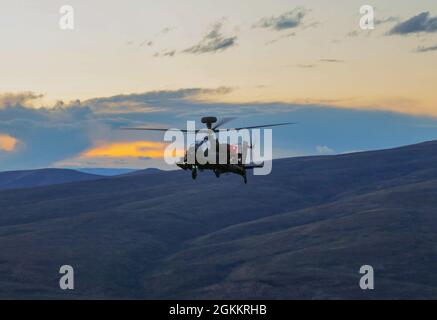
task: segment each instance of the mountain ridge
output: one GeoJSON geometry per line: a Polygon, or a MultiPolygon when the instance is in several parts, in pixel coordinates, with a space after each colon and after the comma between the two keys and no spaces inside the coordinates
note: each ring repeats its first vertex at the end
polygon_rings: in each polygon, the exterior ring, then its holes
{"type": "Polygon", "coordinates": [[[213,175],[201,174],[195,182],[186,172],[180,171],[148,175],[124,176],[28,189],[0,191],[0,249],[2,256],[0,263],[0,297],[45,297],[178,299],[248,299],[271,298],[310,299],[437,298],[437,282],[433,271],[437,265],[437,217],[434,213],[437,202],[437,141],[399,148],[334,156],[290,158],[274,161],[272,174],[268,176],[249,176],[249,185],[244,185],[239,177],[231,175],[216,179],[213,175]],[[72,293],[61,293],[56,287],[58,267],[63,264],[74,265],[81,283],[72,293]],[[364,291],[359,288],[359,268],[366,263],[375,268],[376,291],[364,291]]]}
{"type": "Polygon", "coordinates": [[[0,172],[0,190],[10,189],[31,188],[35,187],[60,184],[65,183],[98,179],[104,177],[98,175],[85,173],[75,170],[69,169],[47,168],[42,169],[7,171],[0,172]]]}

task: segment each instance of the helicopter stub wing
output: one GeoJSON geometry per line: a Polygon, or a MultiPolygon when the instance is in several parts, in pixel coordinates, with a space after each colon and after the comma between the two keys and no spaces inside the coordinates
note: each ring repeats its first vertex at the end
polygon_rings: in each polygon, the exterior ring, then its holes
{"type": "Polygon", "coordinates": [[[259,164],[253,163],[247,164],[243,164],[243,167],[246,169],[262,168],[264,167],[264,162],[263,162],[259,164]]]}

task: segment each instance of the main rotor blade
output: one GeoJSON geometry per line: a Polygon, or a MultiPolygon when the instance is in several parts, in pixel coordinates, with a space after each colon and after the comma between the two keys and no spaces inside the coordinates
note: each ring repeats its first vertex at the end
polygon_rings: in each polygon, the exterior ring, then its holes
{"type": "Polygon", "coordinates": [[[221,126],[235,119],[235,117],[223,117],[225,118],[221,118],[215,125],[215,126],[211,129],[215,131],[216,130],[221,126]]]}
{"type": "Polygon", "coordinates": [[[233,130],[250,129],[260,128],[271,127],[280,126],[296,124],[298,123],[278,123],[276,124],[270,124],[264,125],[252,126],[229,129],[226,130],[233,130]]]}
{"type": "Polygon", "coordinates": [[[136,127],[128,127],[126,128],[118,128],[121,130],[141,131],[159,131],[163,132],[168,131],[181,131],[185,133],[189,132],[193,132],[196,133],[200,131],[198,130],[193,131],[191,130],[189,131],[184,129],[160,128],[143,128],[139,127],[135,128],[136,127]]]}

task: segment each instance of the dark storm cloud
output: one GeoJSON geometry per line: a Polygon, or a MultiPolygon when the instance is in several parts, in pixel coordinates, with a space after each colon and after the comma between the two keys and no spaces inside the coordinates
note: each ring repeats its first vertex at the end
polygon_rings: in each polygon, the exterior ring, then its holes
{"type": "Polygon", "coordinates": [[[237,36],[225,36],[222,34],[223,20],[215,23],[212,27],[202,39],[199,43],[184,50],[185,53],[197,54],[212,53],[223,51],[236,45],[237,36]]]}
{"type": "Polygon", "coordinates": [[[267,17],[263,18],[252,27],[259,28],[265,28],[280,31],[295,28],[302,25],[304,17],[308,14],[308,10],[304,8],[296,8],[283,14],[279,16],[275,16],[267,17]]]}
{"type": "Polygon", "coordinates": [[[394,26],[388,33],[390,35],[406,35],[416,33],[430,33],[437,32],[437,17],[431,17],[429,12],[423,12],[409,19],[394,26]]]}

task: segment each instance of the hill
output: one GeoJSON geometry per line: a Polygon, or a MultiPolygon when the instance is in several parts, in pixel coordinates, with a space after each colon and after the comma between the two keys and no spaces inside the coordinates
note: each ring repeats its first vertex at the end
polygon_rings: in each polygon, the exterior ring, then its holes
{"type": "Polygon", "coordinates": [[[218,178],[202,173],[195,182],[186,172],[163,172],[159,174],[125,176],[44,187],[0,192],[0,298],[217,298],[221,299],[292,298],[306,299],[371,298],[437,298],[437,279],[434,275],[437,262],[437,214],[437,141],[394,149],[332,156],[292,158],[274,161],[272,174],[267,176],[250,176],[248,185],[243,184],[240,177],[231,175],[218,178]],[[75,291],[63,292],[57,287],[59,266],[65,264],[75,266],[76,286],[75,291]],[[359,267],[365,264],[373,265],[375,272],[375,291],[364,291],[359,288],[359,267]]]}
{"type": "Polygon", "coordinates": [[[155,168],[146,168],[148,169],[137,170],[125,173],[124,175],[127,176],[141,175],[158,174],[165,171],[155,168]]]}
{"type": "Polygon", "coordinates": [[[28,188],[51,185],[73,182],[91,180],[101,178],[101,176],[93,174],[89,174],[69,169],[39,169],[35,170],[11,171],[0,172],[0,190],[9,189],[28,188]]]}
{"type": "Polygon", "coordinates": [[[126,174],[137,171],[136,169],[122,168],[80,168],[76,170],[85,173],[103,176],[114,176],[119,175],[126,174]]]}

